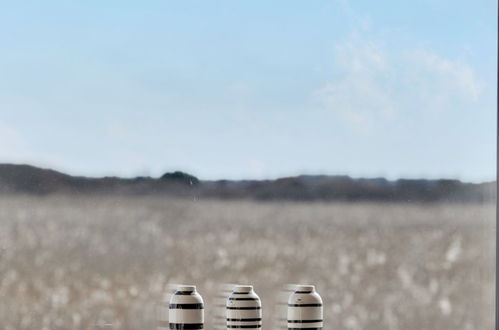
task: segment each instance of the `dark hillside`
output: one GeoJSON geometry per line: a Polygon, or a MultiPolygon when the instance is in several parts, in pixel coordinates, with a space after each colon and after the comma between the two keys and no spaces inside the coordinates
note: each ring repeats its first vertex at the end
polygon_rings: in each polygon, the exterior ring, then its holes
{"type": "Polygon", "coordinates": [[[146,195],[157,194],[181,197],[231,199],[282,200],[307,201],[317,200],[332,201],[411,201],[433,202],[440,201],[495,201],[495,182],[476,184],[466,183],[456,180],[414,180],[402,179],[395,181],[390,181],[383,178],[364,178],[356,179],[346,176],[307,175],[269,180],[221,181],[203,181],[190,174],[178,171],[164,174],[159,178],[144,177],[128,178],[111,177],[93,178],[74,176],[48,169],[44,169],[28,165],[0,164],[0,193],[7,194],[123,194],[146,195]]]}

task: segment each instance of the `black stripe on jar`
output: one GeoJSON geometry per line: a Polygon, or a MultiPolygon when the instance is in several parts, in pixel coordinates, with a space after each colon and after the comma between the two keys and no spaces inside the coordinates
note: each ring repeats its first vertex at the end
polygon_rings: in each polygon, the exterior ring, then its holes
{"type": "Polygon", "coordinates": [[[263,319],[259,318],[247,318],[241,319],[231,318],[227,318],[227,321],[232,322],[251,322],[260,321],[263,319]]]}
{"type": "Polygon", "coordinates": [[[204,307],[202,303],[198,303],[190,304],[187,303],[183,304],[179,304],[175,303],[173,304],[169,304],[169,309],[204,309],[204,307]]]}
{"type": "Polygon", "coordinates": [[[176,329],[180,330],[185,329],[204,329],[203,325],[202,323],[194,324],[175,323],[170,323],[170,329],[176,329]]]}
{"type": "Polygon", "coordinates": [[[288,304],[288,307],[322,307],[322,304],[288,304]]]}
{"type": "Polygon", "coordinates": [[[195,293],[192,291],[177,291],[173,294],[176,295],[192,295],[195,293]]]}
{"type": "Polygon", "coordinates": [[[257,306],[253,307],[225,307],[229,310],[260,310],[261,308],[260,306],[257,306]]]}

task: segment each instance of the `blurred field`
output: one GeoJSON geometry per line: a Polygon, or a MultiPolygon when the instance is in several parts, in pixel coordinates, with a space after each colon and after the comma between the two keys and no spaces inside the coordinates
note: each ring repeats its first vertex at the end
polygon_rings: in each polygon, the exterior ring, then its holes
{"type": "Polygon", "coordinates": [[[260,203],[245,201],[209,201],[167,200],[159,198],[81,197],[0,197],[0,329],[155,329],[156,304],[161,298],[168,283],[193,283],[205,299],[207,320],[211,321],[212,299],[221,283],[253,283],[264,303],[265,329],[273,329],[275,295],[284,283],[315,283],[325,303],[325,329],[493,329],[494,283],[495,205],[329,203],[260,203]]]}

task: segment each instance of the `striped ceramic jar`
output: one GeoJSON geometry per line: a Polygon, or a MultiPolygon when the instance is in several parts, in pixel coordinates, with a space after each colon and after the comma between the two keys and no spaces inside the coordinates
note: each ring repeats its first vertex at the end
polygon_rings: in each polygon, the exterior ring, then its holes
{"type": "Polygon", "coordinates": [[[195,286],[178,286],[176,292],[172,295],[169,306],[169,325],[170,329],[203,329],[204,323],[204,310],[203,299],[197,292],[195,286]]]}
{"type": "Polygon", "coordinates": [[[288,310],[287,315],[288,329],[297,330],[323,330],[323,309],[322,300],[318,293],[315,291],[315,287],[311,285],[297,285],[295,291],[290,296],[288,302],[288,310]]]}
{"type": "Polygon", "coordinates": [[[262,317],[261,302],[259,297],[254,291],[252,286],[236,286],[227,301],[226,307],[227,315],[227,329],[258,329],[262,327],[262,317]]]}

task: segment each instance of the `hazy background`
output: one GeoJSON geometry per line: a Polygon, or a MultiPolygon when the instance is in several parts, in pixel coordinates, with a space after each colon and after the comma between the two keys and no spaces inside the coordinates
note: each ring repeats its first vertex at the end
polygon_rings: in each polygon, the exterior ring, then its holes
{"type": "Polygon", "coordinates": [[[46,1],[7,2],[0,6],[0,326],[4,329],[155,329],[158,310],[171,283],[196,284],[206,303],[206,328],[213,330],[223,283],[253,283],[263,302],[264,330],[283,329],[280,291],[288,283],[315,284],[324,301],[325,329],[492,329],[494,325],[497,23],[497,1],[310,1],[46,1]],[[59,172],[12,164],[32,164],[59,172]],[[177,169],[195,175],[168,173],[177,169]]]}

